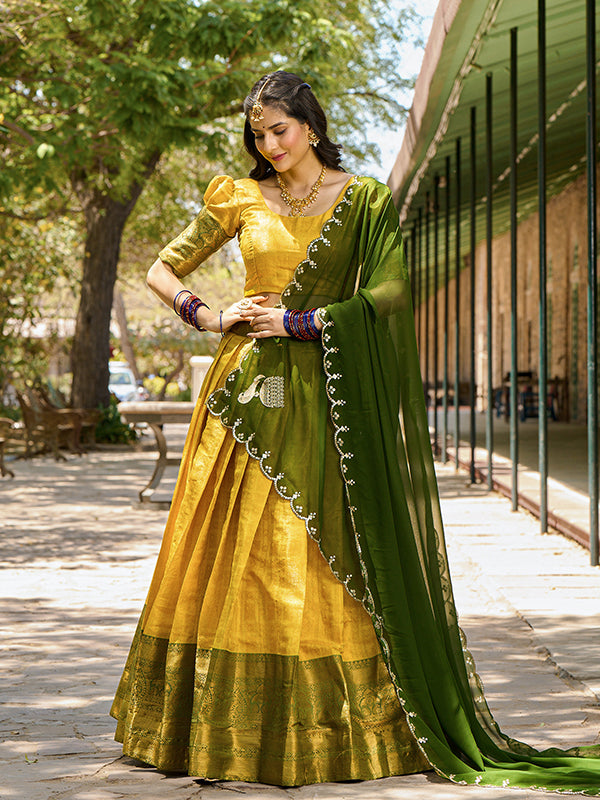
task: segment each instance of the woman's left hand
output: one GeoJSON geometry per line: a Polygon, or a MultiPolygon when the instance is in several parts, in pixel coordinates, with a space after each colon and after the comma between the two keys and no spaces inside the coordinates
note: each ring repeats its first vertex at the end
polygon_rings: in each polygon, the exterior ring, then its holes
{"type": "Polygon", "coordinates": [[[252,332],[246,335],[250,338],[287,337],[288,335],[283,324],[283,320],[285,309],[269,307],[265,307],[254,304],[252,309],[247,312],[246,319],[249,321],[252,328],[252,332]]]}

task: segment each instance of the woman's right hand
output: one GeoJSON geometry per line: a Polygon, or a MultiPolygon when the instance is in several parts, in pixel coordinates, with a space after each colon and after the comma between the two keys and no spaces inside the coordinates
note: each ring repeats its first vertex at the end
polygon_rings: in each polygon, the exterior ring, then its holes
{"type": "Polygon", "coordinates": [[[203,307],[197,311],[196,317],[199,323],[205,328],[210,331],[224,333],[228,330],[235,324],[239,322],[249,321],[253,318],[256,308],[261,308],[258,304],[262,303],[268,298],[264,295],[257,295],[237,301],[221,312],[216,312],[203,307]]]}

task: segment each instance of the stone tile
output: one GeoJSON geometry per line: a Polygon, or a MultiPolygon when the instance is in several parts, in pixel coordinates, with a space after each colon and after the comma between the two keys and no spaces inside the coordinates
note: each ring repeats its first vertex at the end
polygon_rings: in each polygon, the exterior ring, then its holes
{"type": "MultiPolygon", "coordinates": [[[[114,800],[119,796],[116,792],[99,789],[85,789],[81,790],[77,790],[61,795],[69,800],[114,800]]],[[[47,799],[51,800],[51,797],[47,799]]]]}
{"type": "MultiPolygon", "coordinates": [[[[455,786],[428,774],[352,784],[328,784],[287,789],[249,784],[200,785],[187,776],[169,777],[120,755],[120,746],[113,741],[114,724],[108,712],[152,574],[167,512],[132,507],[138,486],[147,480],[152,459],[133,454],[103,451],[58,465],[50,459],[24,463],[8,494],[0,485],[3,510],[0,562],[2,566],[0,654],[4,670],[1,676],[0,730],[6,740],[0,744],[2,800],[110,800],[127,797],[143,800],[222,800],[226,797],[371,800],[460,800],[471,796],[500,800],[540,797],[537,793],[455,786]]],[[[599,618],[600,570],[590,570],[586,551],[557,535],[539,535],[538,523],[527,515],[512,513],[509,502],[479,486],[469,487],[464,475],[440,466],[440,487],[458,610],[490,703],[502,727],[535,745],[546,742],[564,746],[594,741],[598,734],[598,707],[590,691],[600,673],[600,649],[594,638],[599,618]]]]}

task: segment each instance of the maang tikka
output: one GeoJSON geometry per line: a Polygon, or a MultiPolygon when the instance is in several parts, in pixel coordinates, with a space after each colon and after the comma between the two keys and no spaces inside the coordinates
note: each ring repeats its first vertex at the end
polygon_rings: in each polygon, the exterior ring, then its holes
{"type": "Polygon", "coordinates": [[[265,88],[270,81],[270,78],[267,78],[260,89],[250,111],[249,115],[251,122],[258,122],[264,119],[263,107],[260,101],[261,96],[265,88]]]}

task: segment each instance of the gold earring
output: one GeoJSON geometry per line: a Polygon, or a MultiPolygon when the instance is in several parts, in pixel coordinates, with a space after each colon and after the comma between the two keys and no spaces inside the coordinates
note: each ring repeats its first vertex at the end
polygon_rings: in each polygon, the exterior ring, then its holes
{"type": "Polygon", "coordinates": [[[319,144],[320,140],[316,133],[311,129],[310,128],[308,135],[308,144],[316,148],[319,144]]]}

